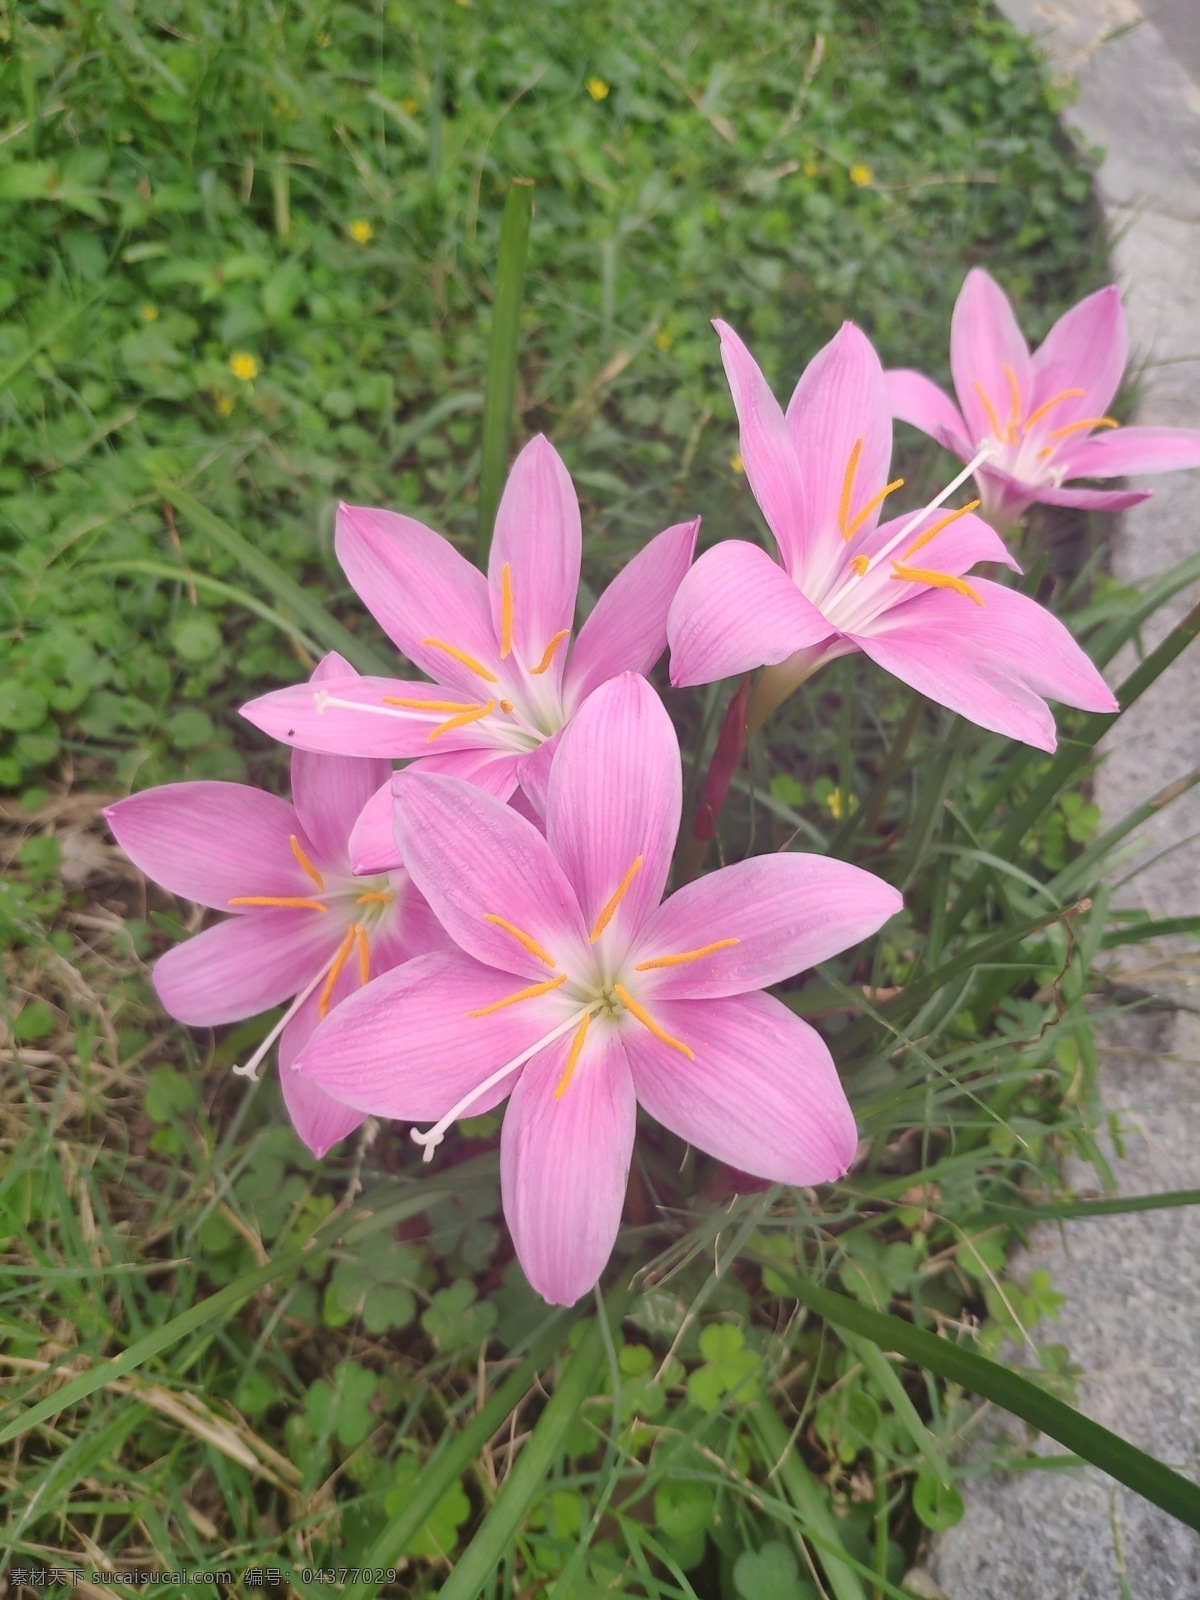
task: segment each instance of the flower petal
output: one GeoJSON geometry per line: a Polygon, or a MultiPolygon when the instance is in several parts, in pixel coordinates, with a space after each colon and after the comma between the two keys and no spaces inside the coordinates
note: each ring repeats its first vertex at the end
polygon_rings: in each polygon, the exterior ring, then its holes
{"type": "Polygon", "coordinates": [[[179,1021],[192,1026],[212,1026],[253,1016],[285,1001],[303,989],[334,954],[345,935],[347,919],[337,910],[322,914],[310,910],[271,908],[224,920],[165,953],[153,969],[153,983],[164,1008],[179,1021]]]}
{"type": "Polygon", "coordinates": [[[905,369],[892,369],[884,373],[893,417],[921,430],[965,462],[973,453],[967,433],[967,425],[956,404],[940,387],[918,372],[905,369]]]}
{"type": "MultiPolygon", "coordinates": [[[[844,542],[840,521],[844,491],[848,480],[852,488],[845,522],[848,528],[888,481],[892,449],[892,410],[881,363],[869,340],[853,323],[845,322],[835,337],[818,352],[800,377],[786,414],[803,483],[808,521],[807,538],[814,547],[804,550],[804,565],[825,572],[831,564],[829,550],[838,551],[844,542]]],[[[865,533],[874,528],[880,518],[878,505],[861,524],[865,533]]]]}
{"type": "Polygon", "coordinates": [[[711,682],[785,659],[801,648],[818,643],[834,631],[814,605],[801,593],[787,573],[761,549],[744,541],[727,540],[703,554],[682,580],[668,614],[667,631],[671,649],[671,684],[685,686],[711,682]]]}
{"type": "Polygon", "coordinates": [[[135,794],[103,810],[118,844],[142,872],[165,889],[198,904],[229,912],[232,898],[249,895],[292,896],[312,894],[314,887],[291,848],[290,835],[297,835],[304,849],[312,848],[292,804],[248,785],[216,781],[195,781],[161,786],[135,794]]]}
{"type": "Polygon", "coordinates": [[[1098,434],[1063,453],[1062,460],[1068,477],[1108,477],[1148,472],[1159,472],[1200,467],[1200,430],[1183,428],[1132,426],[1098,434]]]}
{"type": "Polygon", "coordinates": [[[536,827],[497,799],[456,778],[405,771],[394,776],[396,835],[407,870],[454,941],[476,959],[505,972],[543,981],[577,963],[589,946],[576,895],[567,876],[536,827]],[[487,917],[500,918],[535,942],[552,960],[544,963],[511,933],[487,917]]]}
{"type": "MultiPolygon", "coordinates": [[[[283,1029],[278,1042],[278,1060],[280,1087],[287,1112],[299,1138],[319,1158],[323,1158],[333,1146],[362,1124],[365,1114],[338,1101],[313,1081],[292,1070],[292,1062],[319,1025],[320,987],[301,1006],[283,1029]]],[[[355,977],[349,962],[336,981],[332,1002],[336,1005],[354,991],[355,977]]]]}
{"type": "MultiPolygon", "coordinates": [[[[293,802],[304,830],[315,848],[315,862],[344,872],[349,866],[348,838],[363,808],[380,786],[390,780],[390,763],[380,759],[367,760],[319,754],[294,747],[291,759],[291,785],[293,802]]],[[[325,656],[310,677],[310,683],[321,683],[334,679],[357,676],[350,664],[334,651],[325,656]]]]}
{"type": "Polygon", "coordinates": [[[280,742],[308,750],[376,759],[410,758],[425,754],[477,748],[496,749],[485,718],[437,735],[437,751],[430,751],[430,735],[458,713],[445,708],[461,704],[465,712],[487,703],[486,684],[465,692],[422,680],[400,680],[356,675],[324,679],[319,685],[301,684],[270,692],[242,706],[240,715],[280,742]],[[425,712],[414,706],[388,707],[387,699],[435,703],[438,709],[425,712]]]}
{"type": "Polygon", "coordinates": [[[501,570],[508,565],[512,612],[512,643],[521,659],[529,666],[537,665],[555,633],[573,626],[581,563],[581,526],[579,506],[573,483],[557,451],[544,436],[538,435],[525,446],[513,464],[497,511],[488,567],[491,613],[496,637],[501,639],[501,570]]]}
{"type": "Polygon", "coordinates": [[[1041,407],[1065,390],[1081,388],[1085,393],[1061,399],[1038,425],[1044,433],[1067,426],[1078,420],[1103,416],[1116,393],[1127,362],[1128,344],[1126,322],[1117,287],[1113,284],[1085,298],[1056,321],[1032,359],[1032,409],[1041,407]]]}
{"type": "Polygon", "coordinates": [[[740,452],[748,483],[777,542],[784,567],[794,573],[799,567],[809,524],[804,486],[792,438],[783,411],[750,353],[733,329],[718,319],[713,324],[721,340],[721,355],[740,424],[740,452]]]}
{"type": "Polygon", "coordinates": [[[1086,710],[1114,711],[1118,706],[1102,677],[1064,625],[1032,599],[988,580],[973,578],[970,583],[984,603],[976,608],[966,596],[931,589],[878,618],[855,638],[867,654],[902,680],[990,730],[1011,735],[1045,750],[1055,749],[1054,721],[1040,697],[1046,696],[1086,710]]]}
{"type": "MultiPolygon", "coordinates": [[[[513,993],[514,977],[486,967],[459,952],[448,951],[418,957],[384,973],[337,1006],[298,1053],[293,1068],[343,1102],[365,1113],[407,1121],[434,1121],[444,1116],[464,1097],[553,1028],[558,1015],[548,1016],[547,1000],[522,1003],[480,1017],[467,1015],[513,993]]],[[[483,1092],[462,1115],[480,1115],[503,1099],[513,1087],[515,1072],[483,1092]]]]}
{"type": "Polygon", "coordinates": [[[546,811],[548,844],[574,888],[587,929],[591,931],[637,860],[641,862],[610,920],[606,942],[628,939],[662,898],[679,829],[682,801],[682,770],[677,735],[660,698],[644,677],[625,673],[596,689],[565,729],[551,770],[546,811]]]}
{"type": "Polygon", "coordinates": [[[340,563],[354,589],[398,648],[436,681],[478,694],[485,680],[446,651],[422,643],[429,638],[437,639],[470,656],[494,674],[498,673],[498,650],[487,581],[445,538],[408,516],[383,510],[340,505],[337,517],[335,547],[340,563]]]}
{"type": "Polygon", "coordinates": [[[951,323],[950,359],[956,393],[973,441],[996,436],[993,419],[1003,431],[1012,417],[1013,405],[1007,368],[1011,370],[1017,390],[1016,424],[1032,410],[1033,383],[1029,351],[1005,293],[989,274],[975,267],[968,274],[956,302],[951,323]]]}
{"type": "MultiPolygon", "coordinates": [[[[374,874],[393,870],[401,865],[399,849],[395,842],[392,812],[392,772],[389,767],[385,780],[364,805],[350,834],[351,870],[356,874],[374,874]]],[[[504,800],[508,799],[516,788],[519,759],[510,754],[486,749],[468,749],[418,758],[408,770],[439,773],[460,778],[504,800]]]]}
{"type": "Polygon", "coordinates": [[[833,1181],[846,1173],[854,1157],[858,1140],[854,1120],[828,1049],[818,1034],[771,995],[757,992],[720,999],[660,1001],[654,1019],[695,1052],[691,1062],[645,1030],[631,1026],[622,1029],[638,1099],[658,1122],[699,1148],[745,1172],[797,1186],[833,1181]]]}
{"type": "Polygon", "coordinates": [[[571,1042],[568,1036],[543,1050],[524,1068],[505,1113],[501,1141],[501,1183],[504,1212],[521,1265],[531,1286],[551,1304],[571,1305],[596,1284],[608,1260],[619,1228],[635,1134],[636,1102],[631,1074],[618,1031],[593,1025],[565,1090],[558,1095],[571,1042]]]}
{"type": "Polygon", "coordinates": [[[598,685],[626,670],[648,676],[666,647],[668,609],[691,562],[701,519],[672,526],[655,537],[625,565],[606,589],[578,633],[564,675],[563,689],[566,706],[573,711],[598,685]]]}
{"type": "Polygon", "coordinates": [[[873,934],[904,905],[900,893],[873,874],[843,862],[811,854],[789,852],[753,857],[708,874],[676,891],[643,925],[628,960],[634,967],[731,939],[737,942],[697,959],[665,967],[650,967],[641,977],[651,1014],[660,996],[693,998],[727,996],[771,985],[809,968],[873,934]]]}
{"type": "Polygon", "coordinates": [[[532,751],[518,759],[518,766],[520,789],[529,804],[529,816],[539,819],[541,824],[540,831],[544,831],[544,821],[548,799],[549,777],[563,731],[559,729],[532,751]]]}

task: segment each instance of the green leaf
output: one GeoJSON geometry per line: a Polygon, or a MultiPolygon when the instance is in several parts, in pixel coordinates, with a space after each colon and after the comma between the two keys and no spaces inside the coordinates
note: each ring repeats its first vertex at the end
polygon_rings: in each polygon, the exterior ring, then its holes
{"type": "Polygon", "coordinates": [[[811,1583],[801,1580],[798,1562],[794,1553],[788,1546],[777,1540],[767,1541],[758,1551],[745,1551],[738,1557],[733,1570],[734,1585],[741,1600],[816,1600],[818,1592],[811,1583]]]}
{"type": "Polygon", "coordinates": [[[933,1474],[923,1473],[918,1475],[913,1488],[913,1507],[920,1521],[928,1528],[937,1532],[945,1531],[960,1522],[965,1510],[962,1496],[952,1484],[947,1484],[933,1474]]]}
{"type": "MultiPolygon", "coordinates": [[[[459,1543],[459,1530],[470,1516],[471,1506],[460,1479],[456,1479],[439,1499],[425,1521],[409,1540],[402,1554],[435,1559],[444,1559],[453,1553],[459,1543]]],[[[423,1474],[422,1465],[405,1459],[397,1468],[395,1486],[385,1497],[384,1505],[389,1517],[400,1518],[414,1502],[423,1474]]]]}
{"type": "Polygon", "coordinates": [[[710,1524],[715,1504],[712,1490],[705,1484],[670,1478],[656,1486],[654,1496],[655,1524],[671,1539],[685,1540],[705,1530],[710,1524]]]}

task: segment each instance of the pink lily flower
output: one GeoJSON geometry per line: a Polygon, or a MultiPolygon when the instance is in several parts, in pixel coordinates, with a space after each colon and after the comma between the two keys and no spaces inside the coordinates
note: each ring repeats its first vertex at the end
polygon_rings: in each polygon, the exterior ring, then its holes
{"type": "MultiPolygon", "coordinates": [[[[289,999],[292,1003],[245,1065],[233,1070],[250,1078],[277,1037],[284,1101],[300,1139],[320,1158],[364,1118],[288,1068],[321,1019],[372,976],[447,941],[407,874],[400,869],[371,880],[352,876],[347,839],[363,805],[390,773],[387,762],[328,757],[295,750],[291,759],[292,803],[243,784],[203,780],[165,785],[130,796],[103,812],[121,848],[146,875],[178,896],[232,915],[164,954],[154,966],[153,983],[167,1012],[191,1026],[214,1026],[256,1015],[289,999]]],[[[317,666],[313,680],[343,679],[353,669],[332,652],[317,666]]]]}
{"type": "MultiPolygon", "coordinates": [[[[622,671],[649,672],[665,648],[667,608],[692,557],[700,519],[670,527],[655,538],[620,572],[571,642],[581,562],[581,519],[573,485],[559,454],[539,435],[520,451],[499,506],[486,578],[442,536],[403,514],[342,505],[337,518],[336,551],[349,580],[390,638],[432,681],[355,676],[275,691],[242,707],[242,714],[268,734],[294,746],[349,755],[414,759],[421,770],[461,777],[506,800],[520,787],[540,812],[555,738],[594,688],[622,671]]],[[[388,864],[392,848],[389,795],[379,793],[354,843],[357,870],[376,870],[388,864]]]]}
{"type": "Polygon", "coordinates": [[[880,523],[880,507],[904,480],[888,481],[892,442],[891,410],[882,367],[870,341],[849,322],[815,357],[800,379],[785,416],[752,356],[731,328],[717,321],[723,359],[740,422],[740,447],[748,481],[778,545],[779,562],[746,541],[727,540],[702,555],[681,582],[667,618],[673,684],[701,684],[764,666],[746,717],[752,729],[822,664],[857,649],[922,693],[982,726],[1046,750],[1056,748],[1054,721],[1043,695],[1089,710],[1114,710],[1117,704],[1095,667],[1062,623],[1034,601],[1005,586],[966,574],[981,560],[1017,566],[998,534],[973,513],[978,500],[946,513],[939,508],[977,464],[976,460],[923,511],[880,523]]]}
{"type": "Polygon", "coordinates": [[[1060,317],[1032,357],[1005,293],[986,271],[976,268],[968,273],[955,305],[951,327],[950,359],[958,406],[939,386],[913,370],[889,370],[887,381],[894,416],[916,426],[966,462],[986,443],[993,453],[975,472],[986,519],[1004,533],[1033,502],[1114,511],[1147,499],[1151,492],[1062,487],[1066,481],[1200,466],[1200,429],[1120,426],[1106,414],[1127,364],[1128,339],[1124,314],[1115,285],[1094,293],[1060,317]]]}
{"type": "Polygon", "coordinates": [[[629,673],[596,689],[565,731],[549,776],[545,835],[512,808],[462,780],[409,770],[394,777],[397,838],[409,870],[457,946],[455,953],[420,957],[385,975],[334,1012],[294,1063],[298,1071],[362,1112],[435,1125],[413,1135],[429,1157],[455,1119],[484,1112],[509,1095],[501,1142],[501,1197],[518,1256],[532,1286],[551,1303],[571,1304],[596,1282],[611,1252],[620,1221],[639,1102],[665,1127],[739,1169],[776,1181],[805,1186],[844,1175],[856,1152],[855,1124],[828,1050],[816,1032],[762,988],[847,948],[877,930],[903,903],[895,890],[867,872],[828,858],[788,853],[750,859],[699,879],[662,901],[680,821],[682,778],[677,736],[656,693],[644,679],[629,673]]]}

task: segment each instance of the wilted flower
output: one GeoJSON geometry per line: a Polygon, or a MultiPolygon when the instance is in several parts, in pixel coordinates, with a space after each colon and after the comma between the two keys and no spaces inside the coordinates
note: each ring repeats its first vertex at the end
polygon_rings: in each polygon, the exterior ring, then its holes
{"type": "MultiPolygon", "coordinates": [[[[359,811],[388,775],[388,763],[294,752],[292,756],[292,803],[243,784],[212,781],[181,782],[144,791],[106,808],[104,814],[121,848],[146,875],[180,897],[233,915],[168,951],[154,966],[153,982],[166,1011],[189,1026],[212,1026],[251,1017],[290,999],[292,1003],[244,1066],[233,1069],[251,1078],[276,1037],[283,1070],[328,1011],[375,974],[447,940],[406,873],[398,870],[371,880],[353,876],[346,844],[359,811]]],[[[319,1157],[361,1122],[363,1117],[293,1072],[281,1071],[284,1100],[299,1136],[319,1157]]],[[[333,653],[319,664],[313,678],[344,677],[352,669],[333,653]]]]}
{"type": "Polygon", "coordinates": [[[761,989],[860,941],[901,908],[900,894],[871,874],[826,857],[784,853],[749,859],[691,883],[660,904],[681,817],[681,762],[675,733],[660,700],[643,678],[627,674],[597,689],[565,730],[549,779],[545,835],[512,808],[460,780],[408,770],[394,778],[397,839],[409,870],[460,951],[418,958],[385,975],[334,1013],[301,1053],[296,1069],[361,1111],[435,1125],[414,1135],[430,1155],[455,1119],[485,1111],[510,1094],[501,1143],[502,1204],[529,1282],[551,1302],[571,1304],[597,1281],[619,1227],[639,1100],[664,1126],[738,1168],[776,1181],[808,1185],[842,1176],[856,1151],[855,1124],[827,1048],[813,1029],[761,989]]]}
{"type": "Polygon", "coordinates": [[[987,442],[993,453],[975,470],[985,517],[1004,532],[1032,502],[1114,511],[1145,500],[1151,492],[1062,487],[1067,481],[1200,466],[1200,429],[1121,426],[1106,413],[1124,373],[1128,348],[1126,325],[1117,287],[1111,286],[1089,296],[1061,317],[1032,357],[1003,289],[978,267],[969,273],[957,298],[951,325],[950,359],[958,406],[942,389],[916,371],[896,370],[886,374],[893,415],[920,428],[966,462],[987,442]]]}

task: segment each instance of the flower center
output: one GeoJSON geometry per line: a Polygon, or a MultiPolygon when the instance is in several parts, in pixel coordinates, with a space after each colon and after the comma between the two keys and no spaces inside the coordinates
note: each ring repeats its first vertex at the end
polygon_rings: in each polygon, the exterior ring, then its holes
{"type": "MultiPolygon", "coordinates": [[[[483,920],[506,934],[528,953],[553,972],[553,976],[522,988],[465,1014],[471,1019],[482,1019],[513,1006],[543,998],[562,989],[573,1004],[570,1013],[538,1041],[498,1069],[465,1096],[428,1130],[412,1130],[413,1140],[422,1145],[427,1163],[450,1126],[483,1096],[540,1051],[569,1033],[573,1035],[562,1072],[553,1092],[555,1101],[562,1099],[573,1080],[594,1017],[620,1028],[630,1018],[665,1045],[693,1061],[696,1054],[686,1043],[670,1034],[621,980],[624,974],[603,973],[598,962],[574,978],[538,940],[509,918],[488,912],[483,920]]],[[[637,973],[661,970],[696,961],[738,944],[737,938],[725,938],[690,949],[651,957],[637,963],[633,970],[637,973]]],[[[599,940],[644,862],[640,854],[631,864],[597,918],[589,939],[593,945],[599,940]]]]}
{"type": "Polygon", "coordinates": [[[1036,477],[1055,454],[1061,441],[1076,434],[1100,428],[1114,428],[1119,425],[1114,418],[1103,416],[1081,419],[1039,435],[1047,442],[1036,451],[1035,461],[1044,465],[1041,469],[1030,467],[1025,451],[1026,443],[1035,427],[1065,401],[1084,397],[1085,390],[1079,387],[1063,389],[1021,419],[1023,411],[1017,378],[1011,364],[1004,363],[1003,370],[1009,394],[1009,408],[1006,420],[1002,423],[992,399],[978,380],[972,380],[972,385],[984,410],[992,436],[997,442],[1015,449],[1018,465],[1024,463],[1026,470],[1022,475],[1036,477]]]}

